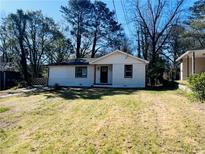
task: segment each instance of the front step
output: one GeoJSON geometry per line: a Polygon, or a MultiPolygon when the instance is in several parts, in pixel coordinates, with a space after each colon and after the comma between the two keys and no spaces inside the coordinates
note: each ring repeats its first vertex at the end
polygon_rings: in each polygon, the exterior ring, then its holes
{"type": "Polygon", "coordinates": [[[112,86],[112,84],[94,84],[93,87],[102,88],[111,88],[112,86]]]}

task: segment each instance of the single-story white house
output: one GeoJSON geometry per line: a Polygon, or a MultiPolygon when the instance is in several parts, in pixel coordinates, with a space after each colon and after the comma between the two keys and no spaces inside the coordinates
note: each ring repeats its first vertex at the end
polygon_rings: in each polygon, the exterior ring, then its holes
{"type": "Polygon", "coordinates": [[[199,73],[205,72],[205,50],[191,50],[186,52],[178,58],[177,61],[180,62],[180,80],[185,80],[191,75],[199,73]]]}
{"type": "Polygon", "coordinates": [[[71,59],[66,62],[58,64],[52,64],[48,65],[48,86],[55,86],[57,83],[59,86],[78,87],[102,87],[125,88],[145,88],[145,80],[146,64],[148,64],[148,61],[141,59],[124,52],[118,50],[98,58],[85,58],[71,59]]]}

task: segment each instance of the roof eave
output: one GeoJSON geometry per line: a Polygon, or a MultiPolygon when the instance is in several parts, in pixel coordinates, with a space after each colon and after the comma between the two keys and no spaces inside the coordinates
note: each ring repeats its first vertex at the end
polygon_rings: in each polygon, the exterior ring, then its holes
{"type": "Polygon", "coordinates": [[[180,61],[182,59],[187,55],[191,53],[191,51],[188,51],[186,52],[176,59],[176,62],[180,61]]]}
{"type": "Polygon", "coordinates": [[[81,65],[91,65],[88,63],[84,64],[49,64],[45,66],[68,66],[81,65]]]}
{"type": "Polygon", "coordinates": [[[196,52],[194,53],[199,52],[200,52],[204,53],[205,51],[204,49],[199,49],[201,50],[189,50],[183,54],[178,58],[176,60],[177,62],[184,58],[186,56],[190,54],[196,52]]]}
{"type": "Polygon", "coordinates": [[[95,62],[96,62],[111,55],[117,52],[121,52],[119,53],[125,54],[132,57],[133,58],[138,60],[146,64],[149,64],[149,61],[136,57],[134,57],[134,56],[119,50],[115,50],[115,51],[110,53],[98,58],[95,60],[89,63],[91,64],[95,64],[95,62]]]}

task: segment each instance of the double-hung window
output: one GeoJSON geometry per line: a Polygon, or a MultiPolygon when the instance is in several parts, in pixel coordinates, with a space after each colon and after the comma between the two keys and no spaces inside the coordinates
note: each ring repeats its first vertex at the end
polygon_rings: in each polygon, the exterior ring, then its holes
{"type": "Polygon", "coordinates": [[[124,77],[127,78],[132,78],[133,74],[133,65],[125,65],[124,68],[124,77]]]}
{"type": "Polygon", "coordinates": [[[78,66],[76,67],[75,68],[75,77],[78,78],[87,78],[87,67],[86,66],[80,67],[82,66],[78,66]]]}

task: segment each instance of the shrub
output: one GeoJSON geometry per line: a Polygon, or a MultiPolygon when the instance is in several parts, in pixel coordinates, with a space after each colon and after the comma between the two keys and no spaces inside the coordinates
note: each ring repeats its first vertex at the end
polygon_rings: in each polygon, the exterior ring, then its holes
{"type": "Polygon", "coordinates": [[[205,73],[200,73],[202,74],[197,74],[193,75],[190,77],[189,77],[188,81],[191,89],[196,97],[201,100],[205,100],[205,73]]]}
{"type": "Polygon", "coordinates": [[[162,83],[164,88],[166,88],[177,89],[178,87],[178,83],[177,83],[173,81],[163,80],[163,82],[162,83]]]}

